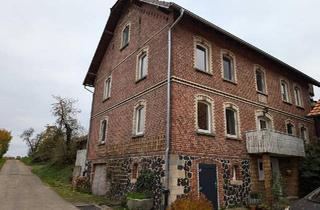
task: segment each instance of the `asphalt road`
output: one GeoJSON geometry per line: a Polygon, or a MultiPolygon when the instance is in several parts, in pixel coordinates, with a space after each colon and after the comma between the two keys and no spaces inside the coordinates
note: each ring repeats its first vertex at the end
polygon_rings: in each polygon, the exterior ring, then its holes
{"type": "Polygon", "coordinates": [[[37,176],[33,175],[29,168],[21,162],[17,160],[7,160],[0,172],[0,210],[80,210],[71,204],[67,202],[57,195],[53,190],[46,186],[42,184],[41,180],[37,176]]]}

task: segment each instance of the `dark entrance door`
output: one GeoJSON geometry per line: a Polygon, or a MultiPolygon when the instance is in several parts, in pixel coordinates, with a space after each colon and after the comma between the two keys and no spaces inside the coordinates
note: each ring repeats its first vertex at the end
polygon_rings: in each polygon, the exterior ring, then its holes
{"type": "Polygon", "coordinates": [[[217,183],[216,166],[213,164],[199,164],[199,189],[201,193],[205,195],[207,199],[211,201],[214,208],[216,210],[218,209],[217,189],[217,183]]]}

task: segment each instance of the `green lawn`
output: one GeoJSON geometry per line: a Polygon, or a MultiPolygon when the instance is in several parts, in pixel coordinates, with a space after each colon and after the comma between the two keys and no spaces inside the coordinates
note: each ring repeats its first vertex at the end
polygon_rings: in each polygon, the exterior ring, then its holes
{"type": "Polygon", "coordinates": [[[30,160],[26,158],[21,160],[32,167],[32,172],[38,176],[39,176],[43,183],[47,184],[51,187],[62,197],[66,200],[72,203],[88,203],[100,205],[112,205],[112,202],[108,200],[104,197],[98,196],[83,192],[79,192],[72,189],[71,182],[73,166],[68,166],[58,167],[47,164],[32,164],[30,160]]]}
{"type": "Polygon", "coordinates": [[[5,159],[1,158],[0,159],[0,170],[5,162],[5,159]]]}

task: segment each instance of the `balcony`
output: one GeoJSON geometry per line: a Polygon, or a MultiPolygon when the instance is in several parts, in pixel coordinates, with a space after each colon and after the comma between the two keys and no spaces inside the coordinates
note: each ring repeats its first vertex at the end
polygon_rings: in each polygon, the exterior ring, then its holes
{"type": "Polygon", "coordinates": [[[246,144],[247,150],[249,154],[255,154],[268,153],[278,155],[295,156],[300,157],[304,157],[305,155],[304,143],[303,139],[293,136],[275,131],[269,130],[263,130],[259,131],[251,131],[246,133],[246,144]]]}

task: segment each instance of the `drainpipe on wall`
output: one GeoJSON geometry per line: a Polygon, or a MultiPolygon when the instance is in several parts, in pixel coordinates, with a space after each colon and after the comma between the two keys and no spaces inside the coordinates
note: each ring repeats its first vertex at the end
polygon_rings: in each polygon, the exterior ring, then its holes
{"type": "MultiPolygon", "coordinates": [[[[86,149],[86,162],[85,160],[86,164],[84,165],[87,165],[88,161],[87,163],[88,158],[89,148],[89,141],[91,126],[91,115],[90,117],[89,128],[87,136],[86,149]]],[[[85,84],[84,86],[84,89],[93,94],[95,93],[89,89],[88,88],[85,84]]],[[[93,98],[92,101],[91,108],[92,110],[93,104],[93,98]]],[[[90,178],[91,180],[91,174],[87,174],[90,178]]]]}
{"type": "Polygon", "coordinates": [[[170,157],[169,159],[170,141],[170,135],[171,115],[171,50],[172,52],[171,45],[172,45],[171,40],[171,36],[172,36],[171,32],[173,28],[181,19],[184,13],[183,7],[180,11],[180,15],[170,27],[168,31],[168,49],[167,78],[167,104],[166,125],[166,138],[165,159],[165,178],[166,176],[165,182],[165,186],[167,193],[166,197],[165,206],[167,206],[168,202],[169,179],[169,163],[170,157]]]}

